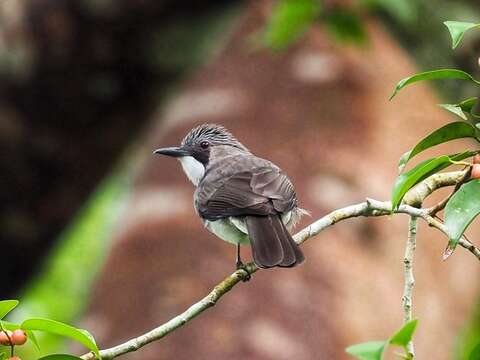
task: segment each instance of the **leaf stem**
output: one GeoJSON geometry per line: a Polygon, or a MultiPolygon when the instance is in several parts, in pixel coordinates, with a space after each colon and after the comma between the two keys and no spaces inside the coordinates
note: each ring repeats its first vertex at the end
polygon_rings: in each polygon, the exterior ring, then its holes
{"type": "Polygon", "coordinates": [[[463,161],[459,161],[451,160],[450,158],[450,162],[455,165],[462,165],[467,167],[471,167],[472,165],[473,164],[463,161]]]}
{"type": "Polygon", "coordinates": [[[10,344],[10,349],[11,357],[15,356],[14,355],[14,349],[15,345],[14,345],[10,336],[5,328],[4,329],[3,323],[0,319],[0,331],[5,333],[6,336],[10,344]]]}

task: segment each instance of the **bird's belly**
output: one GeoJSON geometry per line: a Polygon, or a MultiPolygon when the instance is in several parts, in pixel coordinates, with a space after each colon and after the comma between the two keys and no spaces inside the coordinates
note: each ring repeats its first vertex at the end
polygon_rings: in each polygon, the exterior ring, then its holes
{"type": "Polygon", "coordinates": [[[249,240],[248,235],[246,231],[246,227],[243,219],[237,218],[226,218],[213,221],[205,220],[204,223],[206,228],[215,235],[223,240],[233,244],[248,244],[249,240]]]}
{"type": "MultiPolygon", "coordinates": [[[[233,244],[247,244],[251,241],[248,236],[248,231],[244,219],[241,217],[231,217],[212,221],[204,220],[205,227],[211,232],[223,240],[233,244]]],[[[282,214],[282,222],[290,229],[296,221],[291,211],[286,213],[282,214]]]]}

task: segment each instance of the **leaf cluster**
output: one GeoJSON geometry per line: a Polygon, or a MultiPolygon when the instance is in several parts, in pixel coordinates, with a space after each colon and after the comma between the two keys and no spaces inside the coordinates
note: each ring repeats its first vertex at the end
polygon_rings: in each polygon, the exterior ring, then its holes
{"type": "MultiPolygon", "coordinates": [[[[479,153],[479,149],[471,149],[455,154],[444,154],[421,162],[408,171],[403,170],[410,160],[423,151],[440,144],[462,138],[470,138],[480,143],[480,116],[474,111],[479,98],[474,97],[455,103],[438,105],[458,117],[460,121],[452,122],[437,129],[422,139],[410,150],[405,153],[399,160],[399,175],[394,184],[391,197],[392,209],[398,208],[407,192],[413,187],[426,178],[452,165],[460,164],[467,166],[471,165],[461,161],[479,153]]],[[[453,251],[467,228],[480,212],[480,194],[479,187],[480,180],[471,179],[456,190],[448,201],[445,208],[445,225],[449,238],[449,242],[444,255],[448,257],[453,251]]],[[[455,79],[470,82],[479,87],[480,82],[464,71],[456,69],[440,69],[415,74],[399,81],[394,90],[391,99],[395,97],[397,93],[407,86],[421,81],[430,80],[455,79]]],[[[450,33],[452,40],[452,48],[456,49],[467,31],[480,27],[480,24],[452,21],[446,21],[445,24],[450,33]]]]}
{"type": "MultiPolygon", "coordinates": [[[[435,130],[419,141],[413,148],[402,155],[398,165],[399,174],[393,186],[391,198],[392,211],[398,208],[407,192],[420,182],[452,165],[472,166],[462,161],[480,153],[479,149],[470,149],[454,154],[444,154],[423,161],[406,171],[405,168],[410,161],[420,153],[437,145],[458,139],[467,138],[480,142],[480,116],[474,111],[479,98],[474,97],[455,103],[438,105],[456,116],[460,119],[447,124],[435,130]]],[[[452,254],[457,244],[467,228],[480,212],[480,179],[466,179],[449,197],[444,210],[445,220],[444,224],[449,237],[447,248],[444,254],[444,259],[452,254]]],[[[381,341],[372,341],[351,346],[346,349],[348,353],[361,360],[381,360],[386,347],[390,345],[397,345],[403,347],[404,353],[399,356],[405,359],[413,359],[413,354],[409,353],[407,346],[411,342],[417,323],[417,319],[408,322],[389,339],[381,341]]],[[[471,82],[476,86],[480,86],[480,82],[466,72],[456,69],[440,69],[415,74],[399,81],[396,86],[390,100],[394,98],[403,88],[414,83],[427,80],[455,79],[471,82]]],[[[452,21],[446,21],[445,24],[451,35],[453,50],[459,45],[466,32],[472,29],[479,28],[480,24],[452,21]]],[[[480,344],[478,344],[469,356],[471,360],[480,358],[480,344]]]]}
{"type": "Polygon", "coordinates": [[[385,349],[390,345],[394,345],[403,347],[405,354],[401,356],[407,359],[412,358],[408,351],[407,346],[411,340],[416,329],[418,321],[415,319],[406,323],[387,340],[373,341],[353,345],[347,348],[346,352],[361,360],[382,360],[385,349]]]}
{"type": "MultiPolygon", "coordinates": [[[[34,332],[40,331],[72,339],[80,343],[93,352],[100,360],[100,355],[98,347],[92,335],[87,330],[76,328],[67,324],[55,320],[44,318],[30,318],[25,320],[20,324],[11,323],[2,319],[15,308],[19,305],[19,300],[4,300],[0,302],[0,328],[3,330],[12,330],[21,329],[25,331],[29,339],[39,351],[40,346],[34,332]]],[[[37,359],[40,360],[70,360],[81,359],[78,357],[65,354],[54,354],[37,359]]],[[[0,347],[0,360],[6,359],[8,355],[8,349],[4,350],[0,347]]]]}

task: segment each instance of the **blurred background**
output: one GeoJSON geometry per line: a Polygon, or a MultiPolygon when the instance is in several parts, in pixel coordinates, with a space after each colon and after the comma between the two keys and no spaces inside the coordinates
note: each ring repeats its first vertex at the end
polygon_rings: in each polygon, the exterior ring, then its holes
{"type": "MultiPolygon", "coordinates": [[[[233,268],[235,249],[204,231],[192,207],[193,189],[176,161],[151,156],[156,147],[177,144],[190,128],[205,121],[223,124],[256,154],[274,161],[290,175],[297,188],[301,204],[313,214],[301,223],[301,227],[332,210],[370,197],[388,200],[399,157],[423,135],[452,117],[435,105],[440,102],[455,103],[477,93],[465,83],[452,81],[408,88],[392,102],[387,101],[397,81],[415,72],[440,67],[459,67],[479,77],[480,32],[469,33],[459,49],[453,52],[443,20],[480,22],[480,6],[475,0],[363,0],[285,1],[31,0],[1,0],[0,5],[0,103],[2,276],[0,298],[20,298],[21,306],[9,319],[16,322],[28,316],[49,317],[89,329],[103,348],[130,338],[166,321],[202,297],[233,268]]],[[[402,323],[403,253],[408,219],[397,215],[393,218],[355,219],[337,225],[303,245],[308,262],[297,269],[260,271],[250,283],[239,285],[214,308],[161,341],[128,355],[124,359],[349,359],[343,348],[354,343],[387,338],[402,323]]],[[[414,314],[420,321],[415,343],[419,359],[465,359],[480,338],[480,266],[472,256],[460,250],[445,263],[440,262],[446,239],[421,224],[415,266],[414,314]]],[[[23,349],[26,360],[66,348],[81,354],[82,350],[56,337],[43,337],[40,352],[32,348],[23,349]]],[[[475,243],[480,227],[472,226],[469,236],[475,243]]]]}

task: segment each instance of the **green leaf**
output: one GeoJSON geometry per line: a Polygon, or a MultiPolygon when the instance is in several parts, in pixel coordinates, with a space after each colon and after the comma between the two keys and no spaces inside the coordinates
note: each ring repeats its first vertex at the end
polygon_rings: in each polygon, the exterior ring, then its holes
{"type": "Polygon", "coordinates": [[[52,354],[54,355],[50,355],[43,357],[37,360],[81,360],[81,358],[76,356],[65,354],[52,354]]]}
{"type": "Polygon", "coordinates": [[[477,344],[471,353],[470,352],[469,360],[479,360],[480,358],[480,343],[478,344],[477,344]]]}
{"type": "Polygon", "coordinates": [[[48,333],[54,334],[67,337],[75,340],[81,343],[87,348],[92,351],[100,358],[99,350],[92,335],[87,331],[82,329],[78,329],[69,325],[53,320],[49,319],[37,318],[33,318],[24,321],[21,325],[21,328],[27,330],[35,330],[44,331],[48,333]]]}
{"type": "Polygon", "coordinates": [[[6,359],[8,355],[6,353],[2,352],[1,354],[0,352],[0,360],[2,360],[6,359]]]}
{"type": "Polygon", "coordinates": [[[399,169],[403,169],[407,162],[416,155],[425,150],[436,145],[456,139],[469,137],[476,138],[476,129],[470,124],[463,122],[452,122],[436,130],[423,139],[410,151],[405,153],[399,160],[399,169]]]}
{"type": "Polygon", "coordinates": [[[358,359],[363,360],[381,360],[383,355],[384,350],[388,342],[386,341],[373,341],[369,342],[353,345],[346,348],[346,352],[354,356],[358,359]]]}
{"type": "Polygon", "coordinates": [[[441,69],[419,73],[409,77],[404,78],[398,82],[393,93],[390,98],[390,100],[402,89],[406,86],[419,81],[429,80],[450,79],[455,79],[468,80],[473,82],[478,85],[480,85],[480,82],[476,80],[469,74],[463,71],[456,69],[441,69]]]}
{"type": "Polygon", "coordinates": [[[418,183],[429,176],[441,170],[443,165],[447,166],[451,164],[449,157],[444,155],[444,156],[429,159],[422,162],[410,170],[398,176],[393,187],[391,200],[392,206],[392,211],[396,209],[400,204],[403,198],[408,191],[409,190],[418,183]]]}
{"type": "Polygon", "coordinates": [[[2,300],[4,301],[0,301],[0,319],[2,319],[19,304],[19,301],[17,300],[2,300]]]}
{"type": "Polygon", "coordinates": [[[367,38],[366,31],[360,17],[351,10],[344,8],[337,8],[330,11],[325,19],[327,29],[333,36],[336,40],[340,42],[361,44],[365,43],[367,38]]]}
{"type": "Polygon", "coordinates": [[[29,330],[25,330],[25,331],[27,335],[28,340],[30,340],[34,345],[36,349],[40,351],[40,347],[37,339],[33,331],[29,330]]]}
{"type": "Polygon", "coordinates": [[[405,346],[412,340],[412,337],[417,325],[418,321],[419,320],[415,319],[404,324],[402,328],[395,333],[389,340],[389,343],[394,345],[405,346]]]}
{"type": "Polygon", "coordinates": [[[454,193],[454,194],[448,202],[445,208],[445,220],[444,224],[449,236],[449,243],[448,248],[451,250],[455,249],[456,245],[466,229],[474,219],[480,212],[480,180],[472,180],[467,183],[462,185],[458,191],[454,193]]]}
{"type": "Polygon", "coordinates": [[[449,21],[445,21],[444,23],[448,29],[450,33],[452,40],[452,49],[454,49],[458,46],[462,39],[466,31],[467,31],[476,27],[480,26],[480,24],[478,24],[467,22],[449,21]]]}
{"type": "Polygon", "coordinates": [[[287,47],[302,36],[320,13],[321,9],[319,0],[282,0],[275,5],[263,35],[263,39],[266,45],[278,50],[283,49],[287,47]]]}
{"type": "Polygon", "coordinates": [[[473,109],[477,103],[478,99],[477,97],[473,97],[456,104],[439,104],[439,106],[451,112],[460,117],[464,120],[467,120],[467,116],[464,114],[467,113],[473,117],[478,117],[480,116],[474,113],[473,114],[473,109]]]}
{"type": "Polygon", "coordinates": [[[393,18],[398,21],[402,23],[403,26],[410,26],[416,22],[418,17],[418,7],[416,3],[410,0],[394,0],[396,1],[388,0],[362,0],[361,3],[362,6],[372,8],[375,10],[375,8],[380,8],[385,11],[393,18]]]}
{"type": "Polygon", "coordinates": [[[12,331],[20,328],[20,325],[18,324],[13,323],[6,321],[1,321],[2,326],[6,329],[12,331]]]}
{"type": "Polygon", "coordinates": [[[406,193],[414,186],[426,178],[442,170],[452,164],[452,161],[459,161],[472,156],[477,153],[475,152],[466,151],[466,152],[449,156],[445,155],[438,157],[429,159],[422,162],[410,170],[398,176],[393,186],[391,202],[392,202],[392,210],[394,210],[398,207],[406,193]]]}
{"type": "Polygon", "coordinates": [[[412,152],[412,150],[410,150],[406,152],[400,157],[398,165],[398,173],[400,174],[403,170],[405,168],[406,164],[410,158],[410,156],[412,152]]]}
{"type": "Polygon", "coordinates": [[[454,114],[458,116],[464,120],[467,120],[467,118],[462,109],[458,105],[454,104],[438,104],[438,106],[439,106],[454,114]]]}
{"type": "Polygon", "coordinates": [[[473,109],[476,104],[478,100],[478,98],[476,97],[471,97],[473,98],[469,98],[455,105],[459,107],[465,112],[472,114],[473,109]]]}

